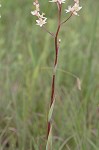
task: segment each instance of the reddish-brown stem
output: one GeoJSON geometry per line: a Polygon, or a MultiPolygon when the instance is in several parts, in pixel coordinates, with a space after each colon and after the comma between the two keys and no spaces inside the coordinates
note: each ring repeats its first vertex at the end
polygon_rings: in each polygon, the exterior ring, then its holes
{"type": "Polygon", "coordinates": [[[55,90],[55,75],[53,73],[52,85],[51,89],[52,89],[51,95],[51,99],[50,108],[52,104],[53,103],[55,90]]]}
{"type": "Polygon", "coordinates": [[[55,38],[55,37],[54,33],[51,33],[44,25],[42,26],[44,30],[48,33],[54,38],[55,38]]]}
{"type": "Polygon", "coordinates": [[[48,127],[47,130],[47,140],[50,132],[51,127],[51,123],[49,121],[47,127],[48,127]]]}
{"type": "MultiPolygon", "coordinates": [[[[57,2],[58,6],[58,25],[57,30],[55,35],[51,34],[53,33],[47,32],[50,34],[54,37],[55,47],[55,53],[54,66],[54,70],[52,79],[51,92],[51,96],[50,107],[50,109],[55,99],[55,84],[56,74],[56,70],[58,62],[58,58],[59,46],[58,36],[61,26],[62,25],[68,21],[71,17],[73,13],[71,13],[71,14],[65,21],[61,22],[61,13],[62,5],[58,3],[57,2]]],[[[47,139],[48,139],[51,128],[51,120],[48,120],[47,129],[47,139]]]]}
{"type": "Polygon", "coordinates": [[[71,13],[71,15],[64,21],[59,25],[63,25],[65,23],[72,17],[73,13],[71,13]]]}
{"type": "Polygon", "coordinates": [[[55,55],[54,68],[57,64],[58,58],[58,49],[59,51],[58,42],[58,35],[60,28],[60,23],[59,25],[56,33],[55,40],[55,49],[56,55],[55,55]]]}
{"type": "Polygon", "coordinates": [[[58,42],[58,35],[60,30],[61,24],[60,26],[61,20],[61,13],[62,5],[59,4],[58,11],[58,26],[55,37],[55,49],[56,55],[55,55],[54,68],[57,64],[58,58],[58,49],[59,51],[58,42]]]}
{"type": "MultiPolygon", "coordinates": [[[[56,33],[54,38],[55,42],[55,54],[54,67],[54,71],[52,79],[51,92],[51,97],[50,108],[51,108],[53,101],[54,103],[55,97],[55,77],[56,79],[55,70],[56,65],[57,67],[58,59],[58,53],[59,49],[58,40],[58,35],[60,30],[61,24],[60,26],[61,20],[61,11],[62,5],[58,4],[58,25],[56,33]]],[[[52,122],[48,121],[47,137],[47,140],[49,135],[51,127],[51,123],[52,122]]]]}

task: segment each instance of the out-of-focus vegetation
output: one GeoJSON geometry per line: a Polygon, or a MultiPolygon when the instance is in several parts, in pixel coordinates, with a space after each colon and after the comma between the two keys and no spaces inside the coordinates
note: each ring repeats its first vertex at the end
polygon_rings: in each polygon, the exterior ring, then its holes
{"type": "MultiPolygon", "coordinates": [[[[29,1],[25,0],[2,0],[2,7],[0,10],[2,17],[0,20],[0,150],[44,150],[46,142],[46,133],[48,108],[50,100],[51,80],[52,70],[43,68],[49,67],[53,67],[54,47],[53,39],[45,32],[42,29],[35,25],[35,18],[29,13],[33,9],[32,4],[32,0],[29,1]]],[[[77,88],[75,78],[66,73],[57,70],[56,97],[56,105],[54,110],[53,121],[53,150],[99,150],[99,18],[98,13],[99,5],[99,1],[88,0],[86,1],[81,1],[82,9],[79,17],[73,17],[62,27],[60,37],[62,41],[60,51],[58,68],[71,72],[79,77],[82,82],[82,89],[80,92],[77,88]]],[[[57,13],[57,8],[55,4],[49,3],[46,1],[42,0],[40,1],[42,9],[48,17],[48,22],[47,26],[53,33],[56,29],[57,13]]],[[[71,2],[67,1],[64,7],[66,8],[71,2]]],[[[63,19],[69,16],[63,12],[63,19]]]]}

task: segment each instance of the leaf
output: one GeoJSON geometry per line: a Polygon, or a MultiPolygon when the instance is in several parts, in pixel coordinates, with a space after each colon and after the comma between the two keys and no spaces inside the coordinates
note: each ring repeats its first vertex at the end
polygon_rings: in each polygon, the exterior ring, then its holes
{"type": "Polygon", "coordinates": [[[52,125],[50,131],[48,138],[46,146],[46,150],[52,150],[52,125]]]}
{"type": "Polygon", "coordinates": [[[49,111],[48,118],[48,122],[50,122],[52,117],[54,107],[55,101],[55,99],[54,99],[49,111]]]}
{"type": "Polygon", "coordinates": [[[81,89],[81,82],[79,78],[77,76],[77,86],[80,91],[81,89]]]}

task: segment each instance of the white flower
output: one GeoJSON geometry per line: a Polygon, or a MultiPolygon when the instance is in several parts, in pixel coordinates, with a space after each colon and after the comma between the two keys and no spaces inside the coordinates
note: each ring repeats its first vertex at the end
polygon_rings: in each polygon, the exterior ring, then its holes
{"type": "Polygon", "coordinates": [[[65,9],[66,13],[73,12],[74,9],[72,8],[74,7],[68,6],[68,9],[65,9]]]}
{"type": "Polygon", "coordinates": [[[39,18],[45,19],[46,17],[43,16],[46,14],[42,13],[41,16],[39,13],[39,18]]]}
{"type": "Polygon", "coordinates": [[[58,2],[60,4],[65,3],[65,0],[53,0],[48,2],[58,2]]]}
{"type": "Polygon", "coordinates": [[[82,7],[79,7],[79,4],[75,3],[73,7],[73,8],[75,11],[79,11],[82,7]]]}
{"type": "Polygon", "coordinates": [[[40,6],[38,2],[33,2],[33,4],[36,8],[37,11],[40,11],[40,7],[39,9],[40,6]]]}
{"type": "Polygon", "coordinates": [[[43,18],[38,18],[38,20],[36,20],[38,26],[39,25],[41,28],[44,24],[48,23],[46,22],[47,18],[41,19],[43,18]]]}
{"type": "Polygon", "coordinates": [[[39,4],[36,4],[36,10],[39,11],[40,11],[40,9],[39,6],[40,8],[39,4]]]}
{"type": "Polygon", "coordinates": [[[36,2],[37,1],[33,2],[33,4],[34,6],[38,4],[38,1],[36,2]]]}
{"type": "Polygon", "coordinates": [[[39,12],[36,10],[32,11],[31,10],[31,14],[37,16],[39,15],[39,12]]]}
{"type": "Polygon", "coordinates": [[[79,16],[77,12],[83,7],[79,7],[79,3],[75,3],[73,7],[69,6],[68,5],[68,9],[64,10],[67,12],[65,13],[71,12],[75,15],[78,15],[79,16]]]}
{"type": "Polygon", "coordinates": [[[40,14],[40,6],[38,0],[35,0],[35,2],[33,2],[34,7],[35,5],[35,10],[30,12],[32,13],[31,14],[35,16],[37,16],[38,19],[36,21],[37,25],[39,25],[41,27],[48,22],[46,22],[47,18],[43,16],[46,15],[44,13],[40,14]]]}

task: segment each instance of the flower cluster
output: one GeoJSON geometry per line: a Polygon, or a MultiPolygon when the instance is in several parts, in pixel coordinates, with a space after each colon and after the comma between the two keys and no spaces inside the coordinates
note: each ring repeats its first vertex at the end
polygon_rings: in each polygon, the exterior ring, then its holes
{"type": "Polygon", "coordinates": [[[79,16],[77,12],[83,7],[80,7],[79,4],[79,0],[74,0],[75,3],[74,4],[72,7],[70,6],[69,5],[67,10],[66,8],[66,13],[70,12],[75,15],[78,15],[79,16]]]}
{"type": "MultiPolygon", "coordinates": [[[[30,12],[32,13],[31,14],[37,17],[39,19],[36,20],[36,24],[40,26],[41,27],[48,22],[46,22],[47,18],[43,15],[46,15],[44,13],[40,14],[40,6],[38,0],[35,0],[35,2],[33,2],[34,7],[35,5],[35,10],[30,12]]],[[[71,16],[73,14],[79,16],[78,13],[78,12],[82,7],[79,6],[79,0],[74,0],[74,4],[71,8],[71,6],[68,6],[68,9],[65,9],[66,13],[67,13],[71,12],[71,16]]],[[[49,2],[57,3],[59,7],[60,4],[60,8],[63,2],[64,4],[66,0],[49,0],[49,2]]]]}
{"type": "Polygon", "coordinates": [[[65,3],[65,0],[52,0],[48,2],[55,2],[60,4],[65,3]]]}
{"type": "Polygon", "coordinates": [[[38,19],[36,21],[37,25],[39,25],[41,27],[48,22],[46,22],[47,18],[43,16],[46,15],[44,13],[40,14],[40,6],[38,0],[35,0],[35,2],[33,2],[34,7],[35,5],[35,10],[30,12],[32,13],[31,14],[38,17],[38,19]]]}

